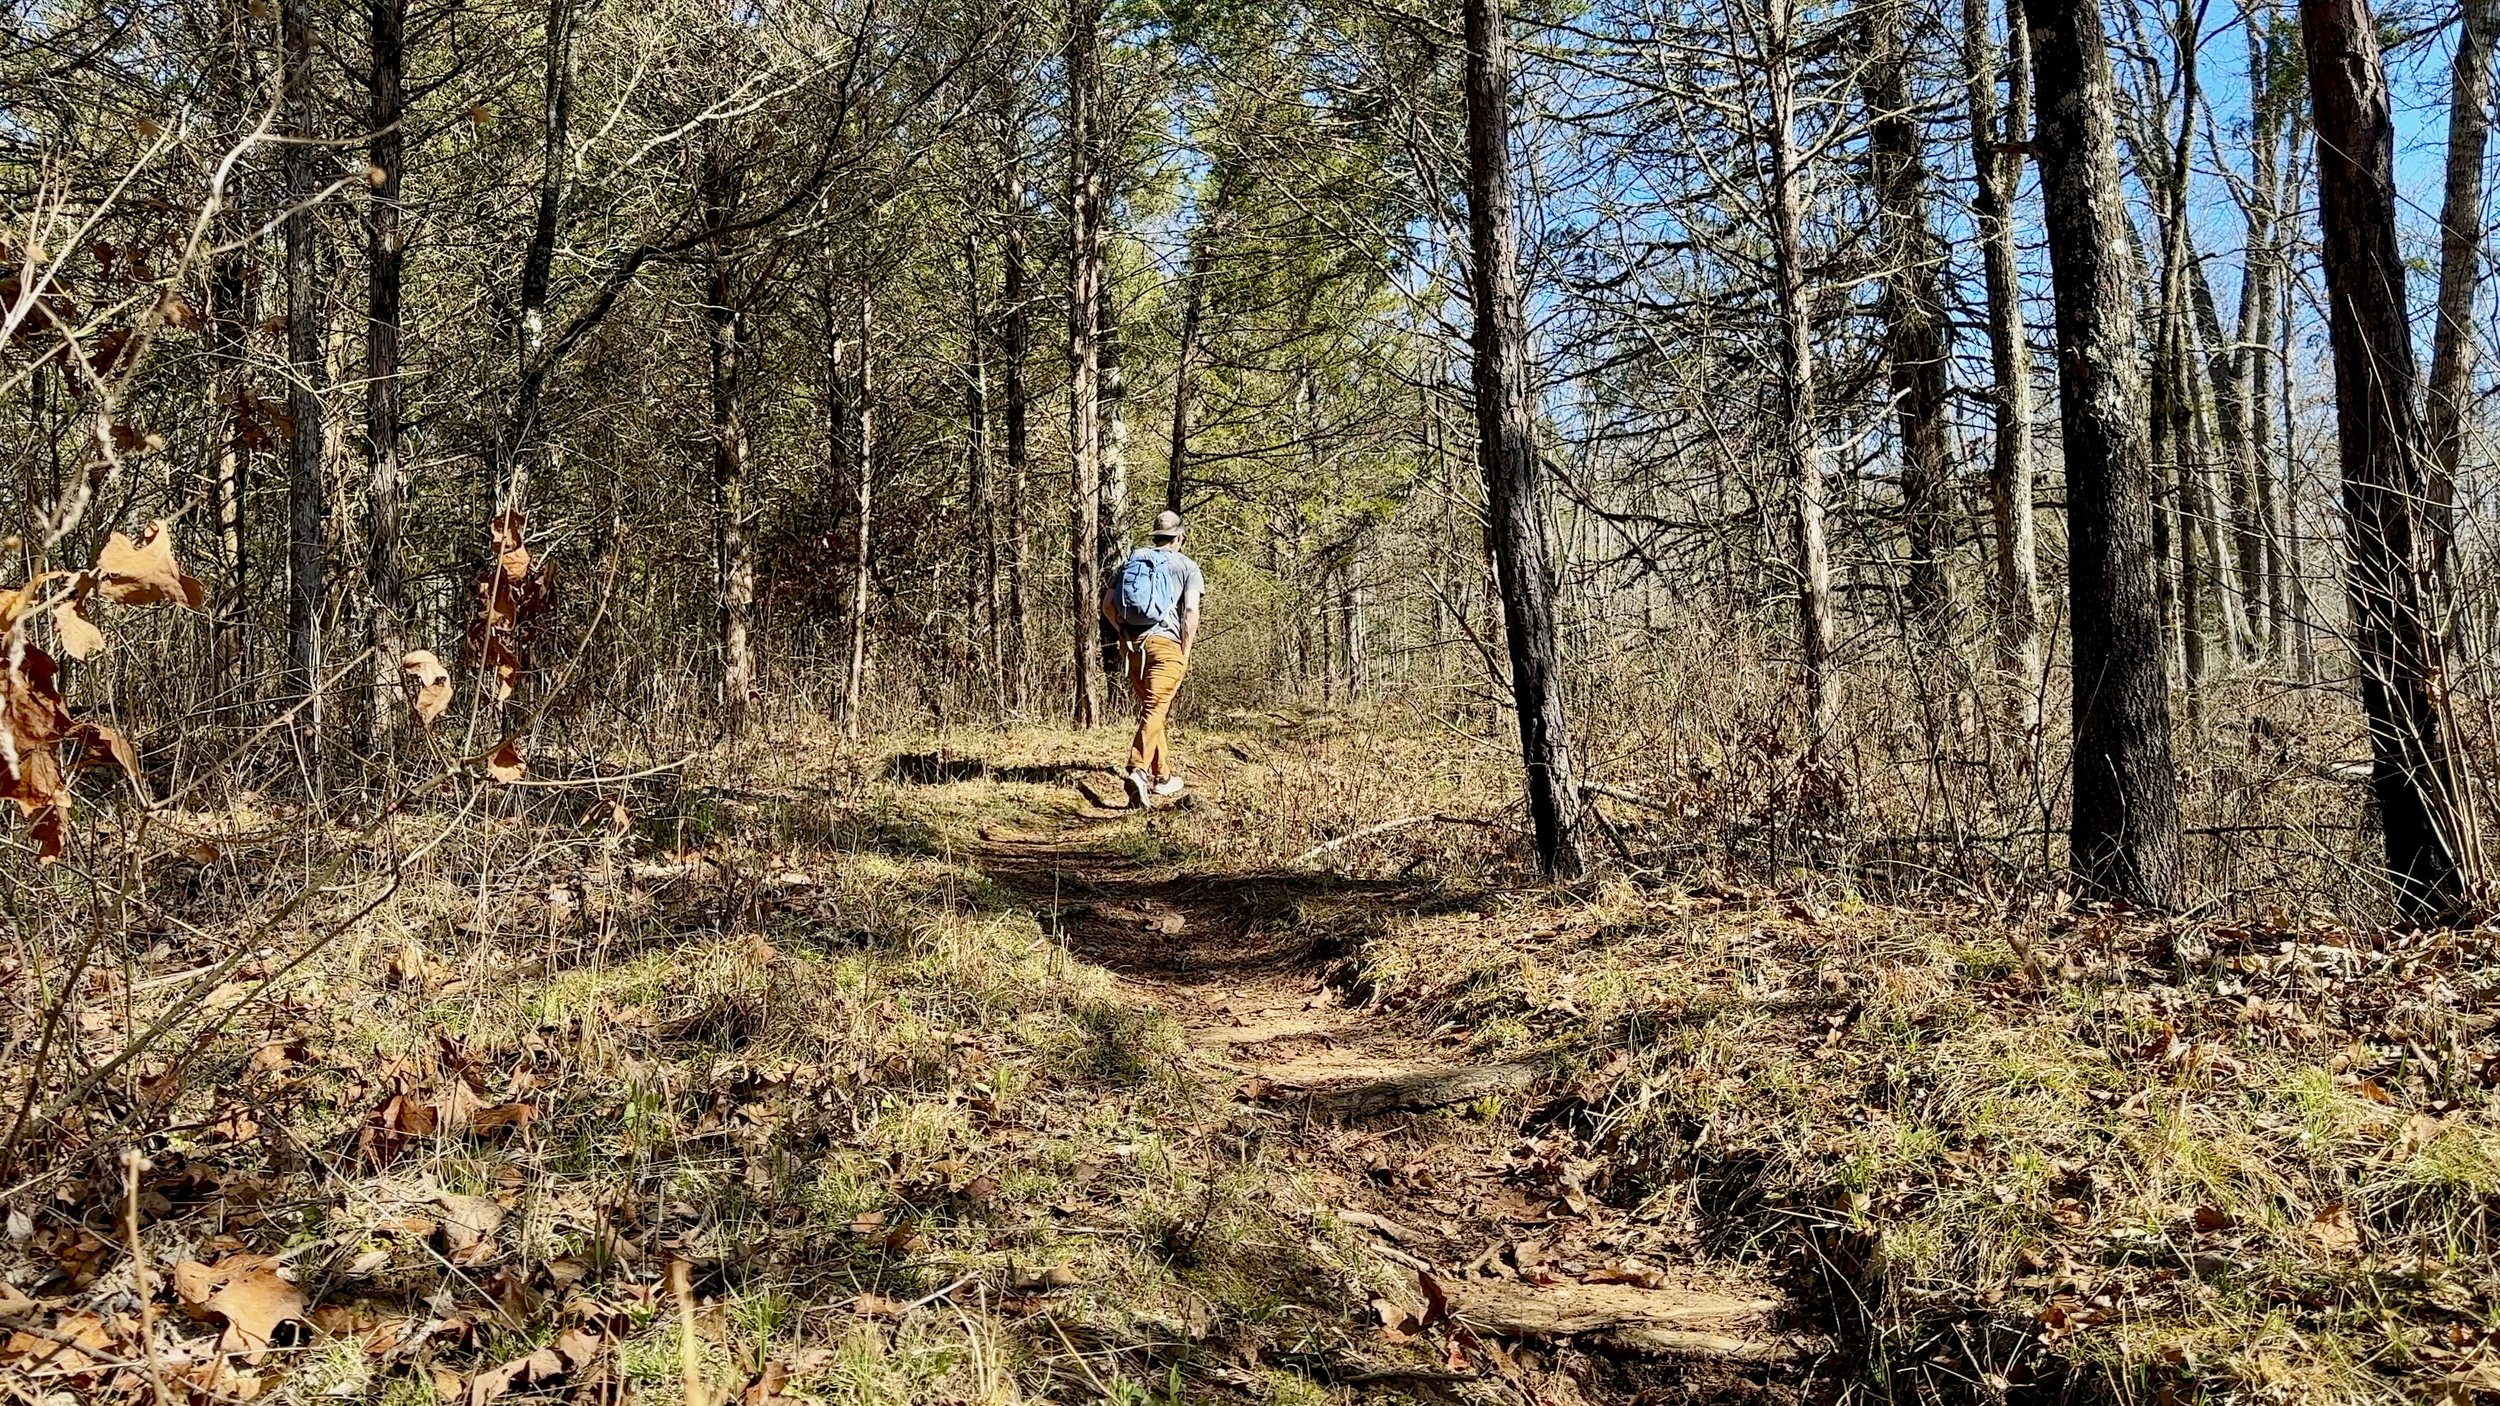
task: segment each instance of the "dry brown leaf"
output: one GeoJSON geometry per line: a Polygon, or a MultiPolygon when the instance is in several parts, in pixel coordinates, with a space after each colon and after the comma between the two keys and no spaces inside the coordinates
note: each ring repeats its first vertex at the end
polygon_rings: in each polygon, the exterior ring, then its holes
{"type": "Polygon", "coordinates": [[[527,763],[519,749],[517,739],[506,739],[486,757],[484,764],[487,775],[495,781],[509,783],[521,780],[527,773],[527,763]]]}
{"type": "Polygon", "coordinates": [[[115,765],[133,781],[141,776],[136,748],[116,729],[104,724],[81,723],[73,735],[82,745],[82,753],[75,769],[82,770],[92,766],[115,765]]]}
{"type": "Polygon", "coordinates": [[[112,533],[93,572],[96,589],[116,603],[127,605],[178,603],[196,610],[203,607],[206,597],[203,585],[181,571],[174,556],[171,533],[165,522],[157,521],[142,541],[134,544],[124,533],[112,533]]]}
{"type": "Polygon", "coordinates": [[[445,1213],[441,1223],[441,1231],[446,1245],[455,1252],[466,1250],[492,1237],[503,1222],[505,1214],[501,1206],[489,1198],[461,1195],[443,1195],[436,1200],[445,1213]]]}
{"type": "Polygon", "coordinates": [[[2361,1245],[2361,1237],[2347,1205],[2337,1204],[2321,1208],[2304,1228],[2304,1233],[2312,1243],[2329,1254],[2339,1255],[2358,1252],[2361,1245]]]}
{"type": "Polygon", "coordinates": [[[412,702],[413,711],[422,724],[430,725],[447,711],[453,699],[453,688],[449,671],[436,654],[426,650],[413,650],[405,654],[400,663],[401,671],[415,684],[416,690],[412,702]]]}
{"type": "Polygon", "coordinates": [[[538,1114],[536,1106],[530,1103],[508,1103],[479,1109],[472,1117],[470,1125],[474,1132],[482,1134],[509,1128],[525,1130],[538,1114]]]}
{"type": "Polygon", "coordinates": [[[106,638],[101,630],[80,611],[78,600],[73,598],[62,605],[55,613],[55,623],[63,650],[72,658],[82,660],[92,657],[106,647],[106,638]]]}
{"type": "Polygon", "coordinates": [[[173,1278],[178,1298],[197,1316],[222,1320],[227,1329],[219,1341],[220,1351],[238,1353],[249,1363],[258,1363],[269,1348],[293,1342],[308,1325],[302,1290],[279,1275],[275,1258],[253,1254],[229,1254],[210,1266],[193,1261],[174,1266],[173,1278]]]}

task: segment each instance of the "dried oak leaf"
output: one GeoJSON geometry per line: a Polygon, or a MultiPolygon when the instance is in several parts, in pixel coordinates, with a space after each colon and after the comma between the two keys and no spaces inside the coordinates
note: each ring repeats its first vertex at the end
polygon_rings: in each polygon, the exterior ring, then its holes
{"type": "Polygon", "coordinates": [[[453,687],[449,671],[433,651],[414,650],[406,653],[400,662],[400,670],[416,685],[411,707],[421,724],[430,725],[447,711],[453,699],[453,687]]]}
{"type": "Polygon", "coordinates": [[[172,1273],[176,1292],[185,1307],[199,1317],[223,1320],[227,1327],[219,1342],[219,1350],[241,1354],[248,1363],[258,1363],[269,1348],[297,1344],[309,1326],[302,1290],[279,1275],[274,1257],[240,1252],[225,1256],[212,1265],[191,1261],[176,1265],[172,1273]]]}
{"type": "Polygon", "coordinates": [[[2321,1250],[2334,1255],[2355,1253],[2361,1248],[2361,1236],[2353,1221],[2349,1207],[2341,1203],[2320,1208],[2303,1229],[2307,1238],[2321,1250]]]}
{"type": "Polygon", "coordinates": [[[92,572],[95,588],[117,604],[130,605],[177,603],[196,610],[204,606],[207,593],[199,581],[181,572],[173,553],[172,537],[168,525],[161,520],[152,525],[144,539],[136,543],[123,533],[112,533],[92,572]]]}
{"type": "Polygon", "coordinates": [[[443,1195],[436,1200],[443,1213],[440,1228],[446,1247],[456,1254],[491,1240],[504,1221],[505,1212],[499,1204],[488,1198],[464,1195],[443,1195]]]}
{"type": "Polygon", "coordinates": [[[517,739],[506,739],[484,759],[485,772],[492,780],[508,783],[520,781],[527,774],[528,764],[519,749],[517,739]]]}
{"type": "Polygon", "coordinates": [[[55,612],[55,623],[64,652],[74,659],[84,660],[102,651],[106,645],[106,638],[101,630],[80,611],[78,599],[72,598],[55,612]]]}

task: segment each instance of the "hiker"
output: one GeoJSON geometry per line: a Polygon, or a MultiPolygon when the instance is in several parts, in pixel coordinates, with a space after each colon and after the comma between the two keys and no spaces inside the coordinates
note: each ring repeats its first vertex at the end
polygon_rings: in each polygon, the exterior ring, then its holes
{"type": "Polygon", "coordinates": [[[1131,690],[1137,704],[1137,723],[1123,784],[1132,808],[1146,807],[1149,796],[1168,796],[1182,791],[1184,783],[1173,764],[1167,734],[1172,705],[1187,671],[1197,633],[1204,578],[1198,565],[1178,549],[1185,530],[1180,514],[1166,509],[1153,520],[1150,546],[1132,550],[1107,585],[1102,601],[1103,616],[1120,634],[1131,690]]]}

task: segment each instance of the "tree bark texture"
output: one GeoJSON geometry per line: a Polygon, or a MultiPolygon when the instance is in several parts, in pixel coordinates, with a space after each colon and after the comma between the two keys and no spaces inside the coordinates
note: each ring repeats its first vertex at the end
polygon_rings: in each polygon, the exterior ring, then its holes
{"type": "Polygon", "coordinates": [[[2070,862],[2083,892],[2160,910],[2176,902],[2180,880],[2180,821],[2153,539],[2152,467],[2146,443],[2147,405],[2141,381],[2127,219],[2115,146],[2117,95],[2098,0],[2030,0],[2027,9],[2039,103],[2037,138],[2056,313],[2062,431],[2066,468],[2074,727],[2070,862]]]}
{"type": "Polygon", "coordinates": [[[1101,477],[1100,360],[1103,192],[1096,131],[1100,93],[1101,0],[1075,0],[1067,43],[1070,264],[1069,328],[1071,481],[1069,498],[1070,610],[1073,677],[1071,717],[1077,728],[1091,728],[1100,720],[1102,695],[1096,658],[1101,580],[1098,552],[1101,477]]]}
{"type": "Polygon", "coordinates": [[[2500,0],[2464,0],[2459,37],[2454,57],[2441,226],[2441,252],[2427,409],[2431,465],[2425,519],[2431,538],[2426,545],[2443,592],[2451,585],[2449,561],[2457,474],[2464,447],[2464,426],[2472,407],[2475,340],[2473,316],[2482,274],[2482,244],[2485,236],[2484,171],[2490,124],[2495,34],[2500,34],[2500,0]]]}
{"type": "Polygon", "coordinates": [[[2021,0],[2006,0],[2006,103],[2001,124],[1997,107],[1998,57],[1990,38],[1988,0],[1964,0],[1964,35],[1976,184],[1975,210],[1984,271],[1995,434],[1989,481],[1995,535],[2000,657],[2022,695],[2024,722],[2035,734],[2042,724],[2044,661],[2034,504],[2034,405],[2030,350],[2021,301],[2020,266],[2012,209],[2020,181],[2023,150],[2029,139],[2031,96],[2029,41],[2021,0]]]}
{"type": "Polygon", "coordinates": [[[1518,282],[1510,170],[1508,96],[1510,64],[1505,23],[1498,0],[1468,0],[1464,7],[1474,385],[1479,452],[1488,487],[1489,543],[1499,583],[1529,807],[1539,868],[1551,877],[1574,877],[1583,867],[1579,803],[1559,685],[1551,583],[1541,506],[1524,314],[1518,282]]]}
{"type": "Polygon", "coordinates": [[[1792,498],[1801,670],[1806,706],[1808,772],[1820,770],[1824,747],[1837,721],[1838,693],[1832,658],[1836,634],[1827,533],[1827,496],[1803,244],[1804,173],[1795,130],[1794,0],[1767,0],[1764,63],[1768,105],[1769,209],[1779,330],[1784,462],[1792,498]]]}
{"type": "Polygon", "coordinates": [[[848,595],[848,618],[843,717],[846,735],[855,741],[862,735],[869,650],[869,623],[873,585],[872,528],[877,461],[874,352],[875,306],[872,291],[863,284],[857,306],[856,450],[850,510],[852,533],[852,578],[848,595]]]}
{"type": "Polygon", "coordinates": [[[2348,550],[2353,643],[2373,757],[2372,787],[2399,914],[2409,923],[2444,923],[2460,915],[2467,889],[2465,857],[2474,846],[2442,715],[2445,659],[2435,606],[2438,555],[2426,497],[2434,471],[2415,405],[2418,378],[2407,312],[2405,270],[2398,244],[2390,99],[2375,23],[2365,0],[2302,0],[2300,11],[2317,137],[2321,246],[2337,392],[2337,423],[2348,550]]]}
{"type": "Polygon", "coordinates": [[[548,0],[541,97],[541,152],[531,237],[523,258],[515,329],[516,379],[512,401],[499,424],[489,460],[484,502],[489,522],[508,511],[526,511],[529,495],[529,446],[535,437],[547,369],[546,321],[566,183],[574,58],[574,0],[548,0]]]}
{"type": "Polygon", "coordinates": [[[367,581],[372,680],[369,742],[375,758],[388,758],[400,731],[402,710],[399,662],[404,652],[405,601],[400,556],[400,508],[403,495],[401,367],[402,272],[406,235],[401,199],[405,143],[401,125],[405,112],[403,78],[407,0],[369,0],[370,43],[368,83],[369,159],[375,180],[366,216],[365,456],[367,469],[367,581]]]}
{"type": "Polygon", "coordinates": [[[1930,217],[1931,178],[1919,119],[1910,90],[1906,0],[1877,0],[1869,19],[1869,51],[1863,72],[1866,103],[1871,111],[1870,161],[1884,261],[1883,315],[1887,325],[1886,355],[1901,445],[1901,490],[1907,551],[1906,594],[1914,615],[1931,631],[1948,620],[1952,607],[1949,561],[1954,541],[1949,383],[1950,327],[1941,280],[1945,256],[1930,217]]]}
{"type": "Polygon", "coordinates": [[[1030,616],[1027,585],[1030,573],[1028,395],[1025,374],[1030,338],[1027,279],[1026,198],[1021,155],[1013,125],[1009,123],[1002,193],[1001,347],[1000,354],[1003,448],[1008,485],[1007,610],[1009,619],[1008,694],[1011,707],[1019,713],[1030,707],[1030,616]]]}
{"type": "Polygon", "coordinates": [[[728,166],[728,154],[716,148],[706,153],[705,216],[713,231],[706,252],[708,271],[706,314],[709,328],[711,429],[716,547],[716,588],[723,728],[732,737],[746,731],[755,684],[750,637],[755,570],[749,533],[748,482],[749,444],[744,397],[745,328],[731,249],[722,228],[729,222],[737,173],[728,166]]]}
{"type": "Polygon", "coordinates": [[[322,729],[321,682],[327,485],[323,475],[322,336],[325,301],[313,204],[322,190],[322,148],[316,146],[314,48],[309,0],[282,0],[281,19],[284,65],[284,128],[293,141],[285,148],[284,170],[289,210],[284,223],[290,430],[288,447],[289,481],[288,695],[307,703],[298,723],[317,744],[322,729]]]}
{"type": "Polygon", "coordinates": [[[972,557],[967,574],[964,604],[969,656],[978,682],[995,682],[1000,662],[996,604],[999,563],[991,472],[988,349],[990,338],[987,310],[982,302],[979,240],[969,233],[964,241],[967,300],[967,364],[965,369],[966,453],[966,514],[969,520],[972,557]]]}

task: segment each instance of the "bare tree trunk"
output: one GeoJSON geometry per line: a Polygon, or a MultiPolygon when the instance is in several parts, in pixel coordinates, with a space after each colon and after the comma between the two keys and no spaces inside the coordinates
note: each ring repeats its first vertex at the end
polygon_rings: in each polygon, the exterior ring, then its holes
{"type": "Polygon", "coordinates": [[[1467,0],[1464,9],[1468,130],[1468,204],[1471,242],[1470,277],[1473,311],[1473,368],[1479,451],[1489,490],[1489,545],[1498,576],[1529,806],[1540,870],[1551,877],[1573,877],[1583,870],[1579,800],[1560,695],[1548,559],[1542,512],[1522,300],[1518,284],[1510,170],[1508,98],[1510,67],[1505,23],[1498,0],[1467,0]]]}
{"type": "MultiPolygon", "coordinates": [[[[2454,61],[2441,224],[2441,257],[2427,411],[2431,470],[2426,507],[2427,550],[2443,597],[2450,586],[2455,488],[2473,390],[2473,365],[2476,349],[2473,315],[2481,279],[2484,230],[2484,166],[2490,126],[2494,37],[2500,30],[2500,0],[2465,0],[2454,61]]],[[[2451,629],[2464,618],[2457,615],[2447,622],[2451,629]]]]}
{"type": "Polygon", "coordinates": [[[2180,877],[2180,825],[2153,545],[2152,468],[2145,443],[2146,401],[2136,370],[2138,354],[2125,207],[2115,146],[2115,87],[2098,0],[2030,0],[2027,16],[2037,73],[2039,111],[2037,136],[2056,309],[2062,427],[2066,465],[2075,734],[2069,859],[2083,891],[2153,909],[2175,903],[2180,877]]]}
{"type": "Polygon", "coordinates": [[[367,321],[365,342],[367,502],[367,588],[369,593],[372,688],[369,742],[374,759],[388,760],[400,731],[399,661],[405,651],[399,515],[402,493],[400,360],[402,268],[406,235],[400,203],[404,149],[403,61],[407,0],[370,0],[370,45],[368,82],[371,168],[379,175],[367,212],[367,321]]]}
{"type": "Polygon", "coordinates": [[[1866,102],[1871,111],[1870,164],[1885,263],[1883,301],[1889,370],[1901,442],[1901,486],[1907,547],[1906,595],[1911,609],[1929,631],[1944,626],[1953,609],[1949,564],[1954,538],[1949,384],[1950,328],[1940,283],[1945,256],[1930,221],[1930,178],[1919,121],[1910,92],[1905,0],[1877,0],[1869,16],[1869,51],[1863,71],[1866,102]]]}
{"type": "Polygon", "coordinates": [[[2042,724],[2044,661],[2034,508],[2034,412],[2030,352],[2021,301],[2019,261],[2012,211],[2030,126],[2029,38],[2023,17],[2023,0],[2006,0],[2008,98],[2001,128],[1996,107],[1997,56],[1990,38],[1987,0],[1963,0],[1971,128],[1977,178],[1976,209],[1984,268],[1995,431],[1990,483],[1996,542],[2000,656],[2022,694],[2024,724],[2036,736],[2042,724]]]}
{"type": "Polygon", "coordinates": [[[716,585],[724,731],[733,738],[746,732],[755,685],[750,634],[755,572],[748,532],[747,477],[749,449],[743,393],[744,319],[734,282],[732,259],[722,228],[729,220],[730,191],[737,174],[726,168],[727,155],[716,148],[706,153],[705,216],[712,237],[706,249],[709,272],[706,313],[709,326],[711,427],[716,546],[716,585]]]}
{"type": "Polygon", "coordinates": [[[1030,707],[1030,615],[1027,585],[1030,571],[1028,401],[1025,374],[1029,343],[1029,316],[1027,287],[1025,190],[1017,135],[1010,123],[1004,157],[1006,172],[1003,191],[1001,388],[1005,462],[1009,484],[1007,608],[1011,633],[1008,666],[1010,706],[1019,714],[1030,707]]]}
{"type": "Polygon", "coordinates": [[[872,527],[876,457],[874,299],[864,282],[858,300],[858,366],[856,382],[856,450],[853,485],[853,575],[850,587],[843,716],[846,736],[856,742],[862,734],[869,646],[869,627],[873,586],[872,527]]]}
{"type": "MultiPolygon", "coordinates": [[[[2287,254],[2279,286],[2276,357],[2282,421],[2285,438],[2283,459],[2287,605],[2293,638],[2292,650],[2297,677],[2306,684],[2319,678],[2314,613],[2308,591],[2304,530],[2300,514],[2299,460],[2294,448],[2296,391],[2292,355],[2296,311],[2294,283],[2287,254]]],[[[2294,102],[2281,209],[2288,212],[2306,182],[2302,154],[2314,150],[2306,105],[2294,102]]]]}
{"type": "Polygon", "coordinates": [[[517,369],[513,400],[496,429],[496,439],[488,458],[484,500],[489,521],[507,512],[526,511],[529,497],[528,445],[535,436],[546,371],[545,324],[565,191],[574,60],[574,0],[548,0],[543,78],[540,167],[531,238],[524,255],[515,329],[517,369]]]}
{"type": "MultiPolygon", "coordinates": [[[[2258,288],[2255,221],[2244,257],[2238,334],[2226,338],[2207,271],[2196,253],[2192,232],[2187,238],[2190,291],[2212,396],[2212,423],[2220,450],[2219,471],[2225,494],[2211,521],[2209,540],[2225,640],[2234,660],[2254,659],[2262,588],[2263,542],[2256,503],[2258,473],[2250,428],[2252,407],[2263,398],[2249,396],[2241,351],[2255,326],[2254,295],[2258,288]]],[[[2199,456],[2207,466],[2205,498],[2212,504],[2212,459],[2199,456]]]]}
{"type": "MultiPolygon", "coordinates": [[[[2204,606],[2210,557],[2203,549],[2210,540],[2210,512],[2203,495],[2204,471],[2194,432],[2189,305],[2187,202],[2194,119],[2199,97],[2193,34],[2180,43],[2182,89],[2175,135],[2161,169],[2159,317],[2152,370],[2152,407],[2156,464],[2166,470],[2173,495],[2177,569],[2174,607],[2191,719],[2198,716],[2208,668],[2204,606]]],[[[2183,17],[2182,30],[2193,21],[2183,17]]]]}
{"type": "Polygon", "coordinates": [[[982,303],[978,239],[967,232],[964,243],[967,293],[966,450],[966,512],[970,520],[973,559],[966,583],[964,611],[970,657],[977,682],[996,682],[999,664],[996,595],[999,560],[990,471],[988,369],[989,319],[982,303]]]}
{"type": "MultiPolygon", "coordinates": [[[[1097,560],[1100,579],[1108,581],[1115,575],[1126,553],[1128,508],[1126,392],[1123,331],[1116,292],[1106,284],[1103,289],[1100,318],[1102,451],[1097,532],[1097,560]]],[[[1098,657],[1106,673],[1119,667],[1119,635],[1116,625],[1101,619],[1098,611],[1098,657]]]]}
{"type": "Polygon", "coordinates": [[[2436,607],[2439,563],[2433,510],[2424,504],[2434,470],[2414,401],[2418,378],[2407,311],[2406,276],[2397,237],[2391,108],[2376,26],[2365,0],[2303,0],[2300,8],[2318,140],[2321,249],[2337,387],[2337,422],[2348,539],[2353,640],[2373,757],[2372,787],[2399,913],[2410,924],[2452,922],[2463,909],[2477,841],[2450,755],[2443,709],[2445,654],[2436,607]]]}
{"type": "Polygon", "coordinates": [[[239,195],[230,189],[221,193],[217,217],[218,249],[209,264],[207,318],[215,377],[209,411],[217,428],[210,463],[210,508],[217,575],[212,611],[211,654],[215,689],[222,700],[239,705],[246,697],[247,666],[244,624],[248,560],[244,515],[252,451],[246,442],[249,410],[248,329],[251,324],[251,286],[243,221],[235,216],[239,195]]]}
{"type": "Polygon", "coordinates": [[[324,578],[327,489],[322,470],[323,423],[318,381],[322,378],[324,297],[312,204],[322,190],[315,120],[312,22],[308,0],[283,0],[284,125],[293,141],[285,149],[284,165],[289,211],[284,224],[289,375],[289,494],[288,697],[308,702],[298,722],[313,743],[306,750],[317,756],[322,728],[322,612],[326,599],[324,578]]]}
{"type": "Polygon", "coordinates": [[[2281,491],[2285,445],[2276,444],[2276,343],[2281,305],[2287,280],[2281,181],[2282,101],[2270,88],[2275,45],[2252,13],[2243,15],[2247,31],[2249,87],[2253,97],[2251,126],[2252,215],[2243,291],[2242,383],[2247,389],[2251,471],[2263,554],[2252,614],[2263,622],[2255,632],[2265,658],[2282,659],[2290,641],[2285,500],[2281,491]]]}
{"type": "Polygon", "coordinates": [[[1795,135],[1794,0],[1767,0],[1764,66],[1770,113],[1767,136],[1770,169],[1768,199],[1779,323],[1784,466],[1793,492],[1801,664],[1806,701],[1808,767],[1817,770],[1838,713],[1837,679],[1831,660],[1836,631],[1826,530],[1826,491],[1802,238],[1804,174],[1795,135]]]}
{"type": "Polygon", "coordinates": [[[1071,479],[1069,617],[1072,628],[1072,720],[1078,728],[1091,728],[1100,720],[1102,698],[1095,658],[1101,584],[1099,550],[1101,476],[1100,355],[1102,253],[1102,182],[1097,145],[1101,0],[1075,0],[1067,45],[1069,173],[1070,275],[1069,323],[1071,479]]]}
{"type": "Polygon", "coordinates": [[[1175,371],[1172,418],[1165,492],[1165,508],[1177,514],[1183,510],[1196,375],[1202,355],[1202,326],[1206,289],[1217,255],[1214,245],[1220,234],[1227,198],[1225,174],[1218,172],[1210,209],[1201,216],[1195,235],[1186,272],[1183,309],[1175,371]]]}

